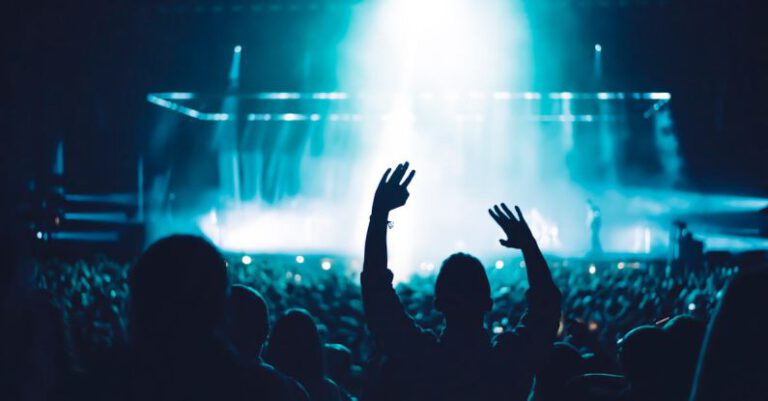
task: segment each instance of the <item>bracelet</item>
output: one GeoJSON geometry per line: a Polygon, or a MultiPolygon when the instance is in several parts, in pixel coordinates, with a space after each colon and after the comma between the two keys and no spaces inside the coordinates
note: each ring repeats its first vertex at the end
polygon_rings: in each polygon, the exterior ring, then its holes
{"type": "MultiPolygon", "coordinates": [[[[386,224],[387,228],[392,229],[394,226],[394,222],[390,220],[386,220],[386,224]]],[[[375,214],[371,214],[369,218],[373,221],[373,220],[377,218],[377,217],[373,215],[375,214]]]]}

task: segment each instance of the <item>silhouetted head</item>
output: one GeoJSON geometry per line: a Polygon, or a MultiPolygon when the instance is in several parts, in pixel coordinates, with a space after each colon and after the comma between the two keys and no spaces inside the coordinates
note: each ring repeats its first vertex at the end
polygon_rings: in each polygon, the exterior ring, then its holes
{"type": "Polygon", "coordinates": [[[663,328],[669,340],[670,351],[666,362],[669,366],[670,382],[677,399],[687,399],[689,394],[706,329],[706,322],[687,315],[680,315],[667,322],[663,328]]]}
{"type": "Polygon", "coordinates": [[[228,317],[226,327],[226,331],[230,340],[241,356],[248,358],[256,358],[260,356],[263,345],[269,332],[269,313],[267,303],[259,293],[253,288],[239,284],[231,286],[231,291],[227,306],[228,317]]]}
{"type": "Polygon", "coordinates": [[[278,319],[270,335],[268,347],[265,353],[265,360],[277,368],[305,385],[322,380],[324,376],[323,355],[322,347],[316,324],[313,318],[305,309],[294,309],[288,311],[278,319]]]}
{"type": "Polygon", "coordinates": [[[684,358],[688,361],[687,364],[693,363],[694,366],[699,354],[706,330],[706,322],[689,315],[681,315],[675,317],[664,324],[663,329],[669,340],[669,347],[675,351],[675,356],[684,358]]]}
{"type": "Polygon", "coordinates": [[[584,373],[585,367],[585,363],[581,355],[577,349],[568,343],[554,343],[551,355],[545,368],[537,375],[535,385],[535,399],[539,401],[558,400],[567,399],[566,386],[571,379],[584,373]]]}
{"type": "Polygon", "coordinates": [[[351,350],[345,346],[340,344],[325,344],[324,349],[325,358],[328,374],[332,380],[341,385],[348,384],[351,373],[353,360],[351,350]]]}
{"type": "Polygon", "coordinates": [[[645,391],[651,389],[664,390],[661,385],[665,378],[665,362],[668,355],[669,347],[668,339],[663,330],[654,326],[641,326],[632,330],[624,336],[620,345],[619,358],[624,373],[634,390],[645,391]]]}
{"type": "Polygon", "coordinates": [[[482,263],[476,257],[463,253],[457,253],[448,257],[443,263],[438,274],[435,289],[435,308],[448,316],[454,315],[458,316],[481,315],[491,309],[492,304],[489,281],[482,263]]]}
{"type": "Polygon", "coordinates": [[[728,287],[707,329],[694,384],[694,389],[690,400],[701,401],[742,400],[768,400],[768,344],[764,335],[768,329],[765,312],[768,307],[768,296],[765,291],[768,286],[768,266],[764,266],[759,270],[741,273],[735,277],[728,287]]]}
{"type": "Polygon", "coordinates": [[[176,341],[185,337],[211,334],[223,315],[228,286],[226,264],[223,257],[215,247],[201,237],[188,235],[174,235],[160,240],[151,245],[138,260],[129,273],[131,326],[132,334],[138,337],[134,340],[176,341]]]}

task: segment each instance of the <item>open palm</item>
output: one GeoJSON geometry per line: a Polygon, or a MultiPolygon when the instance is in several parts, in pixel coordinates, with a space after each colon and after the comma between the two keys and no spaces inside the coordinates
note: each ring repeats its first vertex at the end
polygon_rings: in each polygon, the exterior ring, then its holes
{"type": "Polygon", "coordinates": [[[504,202],[499,205],[495,205],[488,211],[491,216],[502,229],[507,238],[499,241],[505,247],[520,249],[529,244],[535,241],[519,207],[515,205],[515,210],[517,213],[517,218],[504,202]]]}
{"type": "Polygon", "coordinates": [[[409,162],[405,162],[397,166],[393,173],[391,168],[387,169],[382,178],[378,186],[374,197],[373,208],[373,213],[386,213],[402,206],[405,204],[409,196],[407,188],[415,174],[415,170],[411,170],[407,177],[403,180],[409,167],[409,162]]]}

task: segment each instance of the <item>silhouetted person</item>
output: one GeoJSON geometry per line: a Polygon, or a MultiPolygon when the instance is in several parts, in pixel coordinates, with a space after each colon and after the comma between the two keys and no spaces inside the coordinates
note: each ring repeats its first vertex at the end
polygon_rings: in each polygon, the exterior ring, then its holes
{"type": "Polygon", "coordinates": [[[269,314],[268,305],[260,293],[248,286],[238,284],[232,286],[228,302],[226,332],[233,345],[241,357],[248,360],[257,360],[261,358],[262,349],[269,333],[269,314]]]}
{"type": "Polygon", "coordinates": [[[624,376],[604,374],[588,374],[571,381],[568,386],[567,393],[573,400],[612,400],[616,401],[655,400],[685,401],[688,397],[694,372],[704,333],[704,323],[690,316],[683,315],[669,320],[661,329],[655,326],[640,326],[630,331],[620,342],[619,358],[624,376]]]}
{"type": "Polygon", "coordinates": [[[693,386],[691,401],[725,401],[736,400],[743,401],[764,400],[768,399],[768,343],[765,338],[768,327],[765,314],[768,307],[768,269],[764,268],[759,271],[737,275],[727,289],[708,327],[693,386]]]}
{"type": "Polygon", "coordinates": [[[588,210],[588,215],[587,220],[590,233],[590,255],[594,256],[602,254],[603,250],[600,237],[600,233],[602,225],[602,214],[600,208],[590,199],[587,200],[588,210]]]}
{"type": "Polygon", "coordinates": [[[269,333],[269,308],[263,297],[253,288],[238,284],[232,286],[227,306],[227,320],[225,326],[225,331],[239,357],[245,364],[257,369],[258,376],[269,378],[265,386],[271,385],[276,387],[267,391],[272,394],[285,394],[294,400],[308,400],[308,396],[302,386],[292,379],[279,372],[273,367],[263,362],[261,356],[263,346],[269,333]]]}
{"type": "Polygon", "coordinates": [[[508,237],[500,241],[503,246],[523,250],[530,287],[527,293],[529,308],[515,328],[491,340],[484,326],[484,316],[492,307],[489,282],[482,263],[471,255],[455,254],[445,260],[439,272],[435,288],[435,308],[445,316],[446,328],[440,336],[421,329],[406,312],[392,285],[393,274],[388,268],[386,236],[389,212],[405,204],[409,195],[407,188],[415,174],[412,170],[406,179],[407,162],[385,173],[376,191],[366,239],[364,264],[361,279],[366,322],[380,350],[388,359],[372,392],[378,400],[525,400],[529,393],[534,375],[544,366],[556,335],[560,313],[561,296],[551,277],[548,267],[519,209],[516,216],[503,204],[488,211],[508,237]]]}
{"type": "Polygon", "coordinates": [[[351,350],[342,344],[324,344],[324,351],[326,366],[326,371],[329,377],[341,388],[348,394],[352,385],[353,363],[353,356],[351,350]]]}
{"type": "Polygon", "coordinates": [[[669,366],[667,370],[669,375],[668,380],[671,399],[684,401],[689,399],[693,380],[706,329],[706,323],[691,316],[682,315],[673,318],[662,327],[669,340],[669,352],[663,363],[669,366]]]}
{"type": "MultiPolygon", "coordinates": [[[[128,397],[137,400],[196,400],[287,399],[285,395],[269,392],[275,387],[271,381],[272,377],[241,362],[224,339],[217,334],[217,329],[223,321],[228,292],[227,263],[215,247],[200,237],[187,235],[175,235],[158,241],[147,249],[129,273],[130,299],[130,341],[128,397]]],[[[111,398],[125,395],[117,390],[111,398]]]]}
{"type": "Polygon", "coordinates": [[[628,400],[646,400],[650,401],[671,399],[672,395],[669,388],[668,363],[670,348],[669,338],[663,330],[654,326],[641,326],[632,330],[624,336],[620,344],[619,359],[622,369],[629,385],[628,400]]]}
{"type": "Polygon", "coordinates": [[[288,311],[278,319],[269,337],[269,345],[265,354],[266,361],[304,386],[312,401],[338,401],[345,400],[345,395],[332,380],[326,377],[323,356],[323,349],[315,321],[307,311],[300,309],[296,309],[288,311]]]}
{"type": "Polygon", "coordinates": [[[640,326],[627,333],[619,342],[619,360],[624,376],[601,373],[590,373],[575,377],[567,383],[566,390],[567,397],[562,398],[577,401],[649,401],[676,400],[670,383],[677,378],[670,378],[671,366],[677,355],[672,353],[671,344],[668,334],[663,330],[654,326],[640,326]]]}
{"type": "Polygon", "coordinates": [[[578,350],[574,347],[565,343],[555,343],[547,365],[537,376],[536,380],[533,400],[538,401],[559,401],[568,399],[569,395],[566,388],[567,383],[575,377],[584,373],[584,361],[578,350]]]}

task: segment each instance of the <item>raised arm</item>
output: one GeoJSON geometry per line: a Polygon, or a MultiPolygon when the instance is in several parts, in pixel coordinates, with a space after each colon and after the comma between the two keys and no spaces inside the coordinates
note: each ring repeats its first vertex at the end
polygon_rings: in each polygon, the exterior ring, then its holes
{"type": "Polygon", "coordinates": [[[538,293],[542,296],[551,297],[551,301],[559,303],[560,293],[554,283],[548,266],[518,206],[514,206],[517,216],[503,203],[501,204],[489,209],[489,213],[506,234],[507,238],[499,240],[502,246],[521,250],[525,260],[530,292],[538,293]]]}
{"type": "Polygon", "coordinates": [[[413,344],[422,333],[416,324],[407,314],[392,285],[393,275],[387,267],[387,233],[389,212],[405,204],[409,196],[407,188],[414,176],[415,171],[411,171],[406,178],[409,162],[397,166],[393,173],[390,168],[384,174],[375,193],[371,215],[366,237],[363,270],[361,277],[363,300],[367,325],[374,336],[376,343],[388,354],[404,351],[413,344]]]}
{"type": "Polygon", "coordinates": [[[542,366],[556,337],[560,314],[561,294],[554,282],[547,264],[519,208],[515,206],[517,217],[504,203],[489,209],[489,213],[504,232],[507,238],[499,240],[502,246],[521,250],[525,260],[529,289],[526,295],[528,302],[528,308],[513,332],[509,335],[499,339],[499,346],[509,348],[517,357],[524,356],[531,368],[535,371],[542,366]]]}
{"type": "Polygon", "coordinates": [[[380,181],[375,194],[366,238],[363,271],[374,271],[379,272],[387,270],[387,254],[386,233],[388,225],[389,212],[406,204],[409,194],[407,188],[415,174],[415,170],[411,170],[407,178],[403,180],[410,164],[406,162],[397,166],[393,173],[391,168],[387,169],[380,181]]]}

